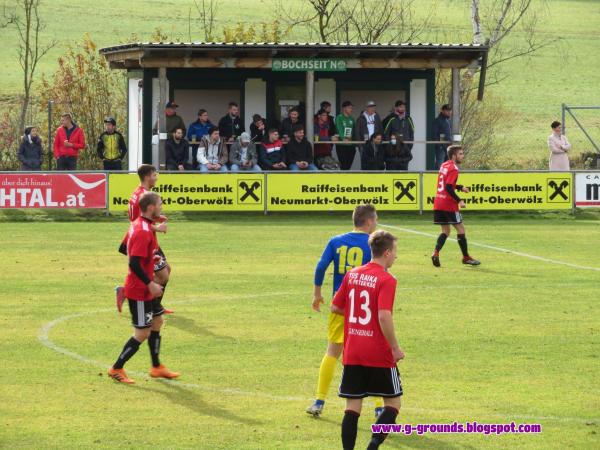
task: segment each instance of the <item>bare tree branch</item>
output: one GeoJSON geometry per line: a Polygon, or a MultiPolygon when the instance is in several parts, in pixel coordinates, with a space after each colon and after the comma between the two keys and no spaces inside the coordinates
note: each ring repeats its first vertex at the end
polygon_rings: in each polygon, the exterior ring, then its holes
{"type": "Polygon", "coordinates": [[[217,0],[194,0],[195,7],[198,13],[203,33],[203,38],[205,42],[213,41],[214,37],[215,26],[216,18],[218,13],[217,0]]]}

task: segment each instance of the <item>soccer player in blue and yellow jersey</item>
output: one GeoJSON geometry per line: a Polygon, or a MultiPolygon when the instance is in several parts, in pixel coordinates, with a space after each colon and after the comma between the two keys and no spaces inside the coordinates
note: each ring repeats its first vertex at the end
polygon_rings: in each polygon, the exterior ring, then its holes
{"type": "MultiPolygon", "coordinates": [[[[333,237],[328,243],[316,267],[314,282],[314,290],[312,308],[320,313],[320,305],[324,303],[321,290],[326,270],[333,261],[334,266],[333,291],[334,296],[339,288],[347,271],[365,264],[371,260],[371,251],[368,243],[369,235],[377,228],[377,213],[374,207],[368,204],[364,204],[356,207],[353,213],[354,231],[333,237]]],[[[322,413],[324,404],[334,373],[337,362],[343,350],[344,336],[344,316],[331,312],[328,321],[328,348],[321,362],[315,401],[305,412],[317,417],[322,413]]],[[[383,405],[381,398],[375,398],[376,414],[381,412],[383,405]]]]}

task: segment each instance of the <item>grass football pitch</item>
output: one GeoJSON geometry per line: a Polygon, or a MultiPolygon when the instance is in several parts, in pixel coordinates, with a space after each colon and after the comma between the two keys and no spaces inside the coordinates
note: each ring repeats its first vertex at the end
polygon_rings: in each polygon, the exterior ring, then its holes
{"type": "MultiPolygon", "coordinates": [[[[349,214],[273,215],[180,215],[172,217],[168,235],[159,237],[174,271],[163,303],[176,310],[165,322],[161,356],[165,364],[183,374],[179,380],[167,383],[147,378],[149,355],[146,343],[125,368],[138,383],[132,386],[117,384],[105,375],[131,332],[128,313],[116,314],[112,288],[124,278],[127,260],[115,251],[127,227],[126,217],[39,215],[22,219],[20,212],[0,215],[2,235],[2,304],[0,394],[0,448],[106,448],[341,449],[340,426],[344,406],[336,396],[341,367],[337,370],[322,418],[314,419],[303,412],[313,398],[319,364],[326,346],[326,313],[314,313],[310,307],[314,266],[329,236],[350,230],[349,214]]],[[[433,268],[429,259],[437,230],[430,217],[381,213],[380,222],[399,237],[399,257],[391,272],[399,279],[394,314],[398,339],[407,359],[399,363],[404,390],[398,423],[540,423],[542,434],[499,435],[437,434],[390,435],[383,447],[413,449],[600,448],[599,332],[598,284],[600,277],[597,247],[599,223],[595,215],[546,215],[464,214],[472,254],[483,262],[479,268],[461,266],[457,242],[448,241],[442,253],[442,269],[433,268]]],[[[366,448],[373,416],[372,402],[367,399],[360,419],[357,448],[366,448]]],[[[323,292],[330,293],[330,272],[323,292]]]]}

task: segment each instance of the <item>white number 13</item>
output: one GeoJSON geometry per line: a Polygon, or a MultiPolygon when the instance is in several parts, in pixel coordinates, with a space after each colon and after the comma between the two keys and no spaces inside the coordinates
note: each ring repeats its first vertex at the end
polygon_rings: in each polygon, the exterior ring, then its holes
{"type": "Polygon", "coordinates": [[[359,297],[363,301],[360,306],[361,310],[365,313],[364,317],[359,316],[358,319],[354,314],[354,307],[355,293],[355,289],[352,289],[349,294],[350,302],[350,310],[349,323],[357,323],[357,321],[362,325],[367,325],[370,321],[372,316],[371,311],[369,307],[369,295],[368,291],[364,290],[360,292],[359,297]]]}

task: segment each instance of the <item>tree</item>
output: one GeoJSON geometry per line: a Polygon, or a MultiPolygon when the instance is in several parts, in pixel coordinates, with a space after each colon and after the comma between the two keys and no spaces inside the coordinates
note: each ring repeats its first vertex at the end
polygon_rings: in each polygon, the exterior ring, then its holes
{"type": "MultiPolygon", "coordinates": [[[[118,122],[124,123],[126,116],[126,84],[122,72],[111,70],[105,58],[99,55],[95,44],[89,35],[85,34],[80,49],[69,48],[65,54],[58,59],[58,68],[50,79],[43,77],[40,90],[41,105],[43,109],[49,100],[53,100],[59,112],[71,112],[75,120],[84,130],[88,146],[93,148],[103,130],[105,116],[114,116],[118,122]]],[[[95,151],[85,151],[80,153],[80,167],[90,169],[99,168],[100,164],[95,151]]]]}
{"type": "Polygon", "coordinates": [[[305,27],[311,37],[316,35],[321,42],[358,42],[365,43],[388,42],[407,42],[419,38],[427,28],[434,16],[432,10],[427,11],[424,15],[418,18],[413,9],[417,4],[416,0],[309,0],[294,8],[282,0],[278,0],[276,6],[277,16],[287,21],[290,27],[305,27]]]}
{"type": "Polygon", "coordinates": [[[43,43],[41,34],[44,30],[47,27],[41,18],[39,10],[40,0],[15,0],[14,5],[14,10],[4,13],[8,23],[16,28],[19,40],[18,55],[19,63],[21,67],[23,75],[23,94],[18,129],[23,131],[31,99],[32,88],[38,64],[43,57],[57,44],[56,40],[52,39],[43,43]]]}
{"type": "MultiPolygon", "coordinates": [[[[203,35],[204,42],[209,42],[213,41],[215,30],[215,24],[218,11],[218,4],[217,0],[194,0],[194,5],[198,14],[203,35]]],[[[188,19],[190,39],[191,41],[191,14],[190,12],[188,19]]]]}
{"type": "MultiPolygon", "coordinates": [[[[482,7],[480,0],[468,0],[471,14],[472,39],[474,44],[485,45],[489,48],[485,85],[489,86],[501,83],[506,78],[501,71],[502,65],[514,58],[531,57],[541,48],[557,43],[561,38],[546,37],[535,32],[541,16],[541,6],[534,7],[533,0],[495,0],[487,3],[482,7]],[[517,31],[523,34],[523,40],[508,39],[517,31]]],[[[480,102],[475,94],[478,84],[479,67],[472,66],[463,72],[460,82],[461,107],[459,112],[461,120],[463,140],[466,151],[470,153],[469,160],[475,167],[482,167],[492,161],[502,150],[495,138],[495,131],[509,115],[502,109],[501,99],[495,98],[490,102],[480,102]]],[[[438,70],[437,78],[436,95],[439,103],[446,103],[451,97],[451,80],[447,73],[438,70]]]]}

